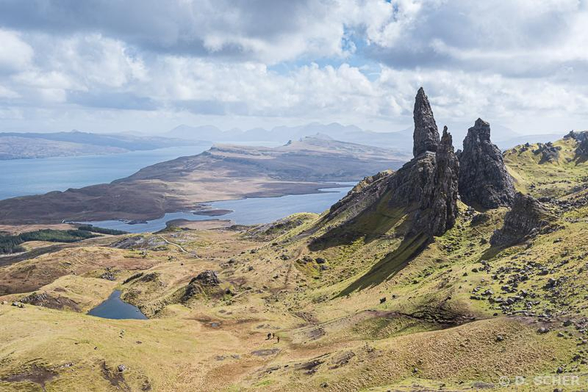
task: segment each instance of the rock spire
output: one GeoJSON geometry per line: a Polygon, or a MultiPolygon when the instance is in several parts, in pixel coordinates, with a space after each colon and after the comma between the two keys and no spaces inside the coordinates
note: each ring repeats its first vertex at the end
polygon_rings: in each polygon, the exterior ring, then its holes
{"type": "Polygon", "coordinates": [[[459,158],[460,162],[459,191],[463,202],[474,207],[489,208],[496,208],[502,206],[509,206],[513,203],[515,192],[513,181],[505,166],[502,154],[498,147],[490,141],[490,124],[479,118],[475,123],[474,127],[470,128],[464,141],[464,148],[459,158]]]}
{"type": "Polygon", "coordinates": [[[413,114],[415,128],[413,136],[413,154],[415,158],[426,151],[436,152],[439,144],[440,143],[438,130],[428,98],[421,86],[416,96],[413,114]]]}

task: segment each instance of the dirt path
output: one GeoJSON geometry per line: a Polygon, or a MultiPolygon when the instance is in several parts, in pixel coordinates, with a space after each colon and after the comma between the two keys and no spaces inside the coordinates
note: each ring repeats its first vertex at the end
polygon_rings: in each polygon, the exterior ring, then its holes
{"type": "Polygon", "coordinates": [[[168,240],[162,236],[157,236],[161,239],[168,244],[176,247],[180,249],[180,251],[184,253],[188,253],[189,252],[180,245],[176,243],[172,242],[168,240]]]}

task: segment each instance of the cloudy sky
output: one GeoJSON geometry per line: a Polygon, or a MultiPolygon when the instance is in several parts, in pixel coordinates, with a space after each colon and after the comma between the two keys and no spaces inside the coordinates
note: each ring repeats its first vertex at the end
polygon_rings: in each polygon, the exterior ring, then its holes
{"type": "Polygon", "coordinates": [[[425,86],[439,121],[473,123],[477,116],[524,133],[566,132],[571,129],[588,129],[588,0],[126,0],[0,0],[0,131],[49,131],[77,129],[96,132],[119,131],[163,132],[183,123],[191,125],[213,124],[223,128],[305,124],[312,121],[347,123],[378,131],[396,131],[410,126],[414,96],[418,86],[425,86]]]}

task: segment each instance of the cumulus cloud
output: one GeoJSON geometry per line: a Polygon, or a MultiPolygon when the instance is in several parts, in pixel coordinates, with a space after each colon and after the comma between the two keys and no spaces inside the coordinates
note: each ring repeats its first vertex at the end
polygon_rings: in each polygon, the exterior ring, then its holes
{"type": "Polygon", "coordinates": [[[233,125],[239,126],[243,118],[262,118],[277,125],[285,121],[341,121],[390,131],[410,122],[415,89],[424,85],[440,118],[469,121],[478,115],[518,127],[520,131],[553,131],[586,121],[588,110],[588,30],[587,0],[519,0],[490,2],[463,0],[247,0],[133,0],[121,1],[99,0],[1,0],[0,9],[0,106],[7,119],[51,119],[56,128],[63,113],[85,113],[95,126],[102,118],[127,124],[133,119],[139,128],[165,123],[172,127],[179,113],[214,118],[234,118],[233,125]],[[527,126],[524,120],[538,117],[554,119],[527,126]]]}
{"type": "Polygon", "coordinates": [[[443,1],[437,0],[403,0],[394,3],[395,10],[389,17],[367,30],[367,37],[373,43],[370,54],[392,66],[406,68],[420,67],[462,69],[497,72],[525,77],[529,72],[547,74],[568,63],[588,60],[588,53],[578,49],[587,43],[588,36],[583,28],[588,20],[586,16],[586,2],[578,0],[528,0],[485,2],[462,0],[443,1]]]}
{"type": "Polygon", "coordinates": [[[18,33],[0,29],[0,73],[7,72],[14,72],[28,66],[33,56],[33,50],[27,43],[23,41],[18,33]]]}
{"type": "Polygon", "coordinates": [[[229,0],[172,0],[163,2],[158,0],[129,0],[125,1],[89,0],[82,2],[75,0],[32,0],[24,2],[19,0],[3,0],[0,4],[0,25],[19,30],[47,32],[56,35],[66,35],[78,33],[98,33],[130,43],[144,49],[163,53],[240,60],[259,60],[270,63],[285,60],[292,60],[301,55],[325,57],[342,54],[341,38],[343,31],[341,21],[330,18],[331,11],[339,7],[335,0],[253,0],[249,1],[229,0]]]}

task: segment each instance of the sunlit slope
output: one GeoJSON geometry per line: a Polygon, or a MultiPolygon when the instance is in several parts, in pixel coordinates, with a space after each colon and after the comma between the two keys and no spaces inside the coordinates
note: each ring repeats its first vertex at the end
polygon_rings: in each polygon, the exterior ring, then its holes
{"type": "MultiPolygon", "coordinates": [[[[477,211],[459,202],[459,215],[453,228],[434,238],[415,235],[406,240],[404,227],[412,222],[410,212],[390,206],[386,187],[381,186],[391,174],[387,172],[359,184],[347,199],[321,215],[297,214],[267,225],[209,230],[170,229],[161,233],[85,240],[70,247],[0,269],[0,281],[14,290],[0,299],[0,334],[0,390],[33,390],[82,390],[91,384],[95,390],[255,390],[288,391],[426,390],[442,388],[459,391],[493,387],[500,391],[499,377],[575,374],[587,372],[588,267],[588,204],[584,181],[585,163],[576,156],[577,141],[564,139],[552,145],[560,148],[557,160],[544,161],[533,146],[506,151],[505,160],[520,189],[540,197],[553,219],[545,228],[508,247],[491,246],[493,232],[503,227],[508,208],[477,211]],[[93,318],[82,314],[108,296],[113,289],[121,290],[123,299],[138,306],[151,320],[143,321],[116,321],[93,318]],[[34,291],[76,306],[51,309],[26,303],[22,309],[9,304],[32,295],[34,291]],[[204,271],[216,271],[220,284],[192,283],[204,271]],[[15,290],[21,279],[29,285],[26,290],[15,290]]],[[[543,390],[530,385],[526,390],[543,390]]]]}

